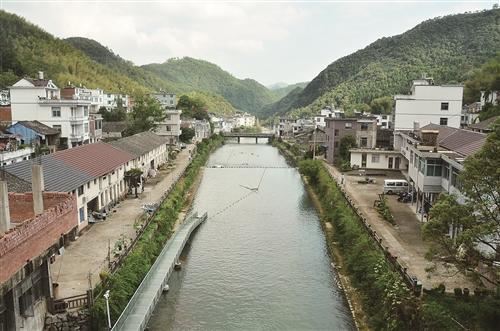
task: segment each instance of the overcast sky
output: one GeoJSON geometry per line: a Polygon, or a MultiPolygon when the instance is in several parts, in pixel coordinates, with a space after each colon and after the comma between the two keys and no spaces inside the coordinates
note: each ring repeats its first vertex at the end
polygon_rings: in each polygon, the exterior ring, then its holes
{"type": "Polygon", "coordinates": [[[154,62],[164,62],[167,58],[187,56],[208,60],[217,64],[239,78],[253,78],[266,85],[278,82],[292,83],[311,80],[331,62],[366,46],[381,37],[400,34],[427,19],[450,14],[490,8],[499,1],[407,1],[403,2],[373,1],[254,1],[120,1],[66,1],[0,0],[0,6],[7,11],[20,15],[58,37],[80,36],[94,39],[111,49],[122,57],[139,65],[154,62]]]}

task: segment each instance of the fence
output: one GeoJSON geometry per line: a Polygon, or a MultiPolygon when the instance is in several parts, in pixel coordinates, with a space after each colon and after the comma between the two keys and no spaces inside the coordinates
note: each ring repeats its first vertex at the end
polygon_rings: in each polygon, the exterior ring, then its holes
{"type": "Polygon", "coordinates": [[[406,267],[399,262],[398,257],[390,252],[388,247],[383,245],[383,240],[368,222],[366,218],[355,204],[350,196],[343,187],[339,184],[337,179],[327,170],[328,175],[337,183],[340,189],[346,200],[352,209],[356,214],[365,228],[382,251],[387,261],[393,266],[396,271],[400,273],[408,287],[413,291],[415,295],[419,296],[422,290],[422,285],[420,281],[418,281],[417,277],[409,274],[406,267]]]}
{"type": "Polygon", "coordinates": [[[74,309],[83,308],[81,307],[89,308],[92,302],[92,291],[88,290],[86,294],[83,294],[69,297],[60,299],[56,299],[50,298],[48,305],[48,309],[50,313],[55,314],[66,312],[67,310],[74,309]]]}
{"type": "Polygon", "coordinates": [[[136,330],[144,330],[150,318],[167,282],[182,251],[192,232],[203,222],[208,218],[207,213],[199,217],[196,212],[184,221],[174,236],[169,239],[147,274],[144,278],[120,316],[111,330],[121,330],[125,329],[136,330]]]}

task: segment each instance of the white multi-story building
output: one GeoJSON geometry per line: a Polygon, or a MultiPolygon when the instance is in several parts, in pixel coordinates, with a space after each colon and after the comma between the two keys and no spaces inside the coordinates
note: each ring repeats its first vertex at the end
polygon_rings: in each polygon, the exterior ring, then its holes
{"type": "Polygon", "coordinates": [[[61,93],[59,88],[50,80],[44,79],[43,72],[40,71],[38,79],[24,78],[20,80],[10,87],[12,122],[23,121],[31,121],[36,120],[48,126],[60,130],[60,144],[65,147],[69,148],[89,142],[89,109],[91,102],[85,94],[66,99],[61,98],[61,93]]]}
{"type": "Polygon", "coordinates": [[[388,129],[392,128],[392,115],[382,114],[365,114],[373,117],[375,117],[377,121],[377,126],[378,126],[383,129],[388,129]]]}
{"type": "Polygon", "coordinates": [[[462,106],[463,86],[455,85],[434,85],[431,78],[427,78],[413,81],[410,94],[408,95],[398,95],[394,96],[395,101],[394,130],[412,130],[416,127],[421,127],[430,123],[444,125],[456,128],[460,128],[462,106]]]}
{"type": "Polygon", "coordinates": [[[108,93],[104,92],[102,95],[103,101],[103,106],[108,110],[116,109],[121,101],[121,105],[125,110],[126,112],[130,112],[132,109],[132,101],[130,96],[125,94],[108,93]]]}
{"type": "Polygon", "coordinates": [[[485,142],[486,134],[434,124],[429,124],[416,131],[396,131],[394,139],[394,149],[400,152],[408,164],[408,170],[403,172],[408,179],[411,186],[417,194],[416,212],[421,212],[421,217],[428,212],[440,193],[445,192],[461,197],[460,188],[459,174],[463,169],[463,162],[466,158],[479,150],[485,142]]]}
{"type": "Polygon", "coordinates": [[[326,127],[326,118],[343,118],[344,116],[344,111],[337,109],[332,109],[328,107],[321,110],[319,115],[314,116],[314,121],[316,125],[316,127],[320,127],[322,128],[326,127]]]}
{"type": "Polygon", "coordinates": [[[98,113],[101,107],[107,108],[106,107],[104,100],[104,91],[101,89],[90,89],[91,99],[91,103],[90,112],[93,113],[98,113]]]}
{"type": "Polygon", "coordinates": [[[238,115],[232,117],[233,125],[233,127],[251,127],[256,125],[256,117],[247,113],[242,113],[244,114],[236,114],[238,115]]]}
{"type": "Polygon", "coordinates": [[[169,145],[176,145],[179,141],[179,137],[182,133],[181,126],[181,110],[175,109],[176,102],[175,101],[175,94],[163,92],[161,92],[150,95],[158,101],[164,110],[166,115],[164,120],[156,125],[155,134],[162,136],[167,137],[169,145]]]}

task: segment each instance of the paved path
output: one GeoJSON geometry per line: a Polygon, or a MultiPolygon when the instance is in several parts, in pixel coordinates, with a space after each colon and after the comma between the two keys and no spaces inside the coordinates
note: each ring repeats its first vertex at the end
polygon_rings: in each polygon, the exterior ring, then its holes
{"type": "MultiPolygon", "coordinates": [[[[417,276],[422,283],[424,288],[433,288],[444,282],[447,291],[452,291],[456,287],[470,287],[471,283],[461,274],[457,274],[456,268],[438,261],[436,271],[429,273],[425,269],[433,266],[432,262],[425,259],[425,254],[429,246],[422,240],[421,231],[421,224],[410,204],[397,202],[397,196],[388,196],[388,203],[397,225],[393,226],[381,218],[373,205],[374,201],[378,199],[378,194],[383,191],[383,180],[387,178],[403,178],[402,174],[392,171],[390,177],[376,177],[377,184],[360,184],[356,182],[362,178],[356,175],[346,175],[345,189],[355,203],[360,209],[374,229],[383,240],[385,246],[389,247],[390,252],[398,257],[399,262],[408,267],[409,274],[417,276]]],[[[329,171],[340,184],[341,173],[334,167],[325,163],[329,171]]]]}
{"type": "Polygon", "coordinates": [[[191,145],[186,149],[181,151],[174,162],[175,167],[169,171],[161,169],[156,178],[152,179],[145,185],[145,189],[138,199],[131,198],[122,201],[116,208],[116,212],[112,213],[104,222],[91,225],[89,230],[87,231],[67,248],[62,256],[58,256],[55,263],[50,266],[51,270],[52,282],[60,283],[57,298],[62,298],[85,293],[89,286],[89,271],[93,288],[99,281],[99,271],[107,269],[108,242],[110,242],[111,250],[122,235],[128,238],[135,237],[134,221],[143,213],[141,206],[146,203],[159,202],[163,193],[174,184],[175,179],[183,172],[190,162],[189,151],[195,147],[191,145]]]}

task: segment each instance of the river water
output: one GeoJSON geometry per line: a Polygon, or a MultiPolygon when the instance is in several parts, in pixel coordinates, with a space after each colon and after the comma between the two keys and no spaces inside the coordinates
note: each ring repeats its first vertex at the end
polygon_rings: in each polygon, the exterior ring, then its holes
{"type": "Polygon", "coordinates": [[[160,301],[149,324],[150,330],[354,330],[352,318],[342,293],[337,287],[335,274],[331,267],[324,236],[316,213],[296,169],[288,167],[285,161],[276,148],[262,143],[256,144],[253,138],[246,143],[242,138],[242,144],[226,144],[215,152],[210,158],[194,202],[194,210],[201,213],[208,212],[209,218],[193,235],[190,245],[186,246],[182,256],[182,271],[174,272],[169,281],[170,290],[160,301]],[[209,168],[214,165],[234,165],[283,168],[209,168]],[[259,187],[257,192],[248,190],[259,187]]]}

